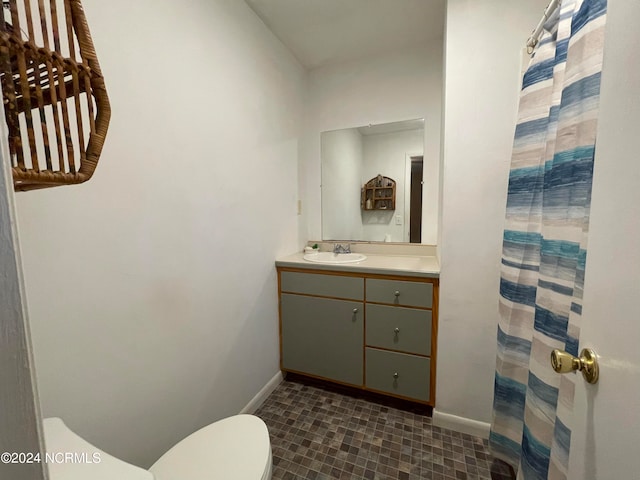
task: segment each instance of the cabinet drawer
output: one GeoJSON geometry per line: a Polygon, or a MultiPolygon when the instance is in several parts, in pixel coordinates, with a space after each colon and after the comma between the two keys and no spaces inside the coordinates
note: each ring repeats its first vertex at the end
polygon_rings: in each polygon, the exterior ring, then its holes
{"type": "Polygon", "coordinates": [[[430,396],[430,359],[408,354],[384,351],[366,347],[366,377],[365,384],[367,388],[414,399],[428,401],[430,396]]]}
{"type": "Polygon", "coordinates": [[[314,375],[354,385],[362,386],[363,374],[363,339],[364,335],[363,302],[349,301],[289,294],[281,294],[282,368],[314,375]]]}
{"type": "Polygon", "coordinates": [[[359,300],[363,300],[364,296],[364,278],[321,274],[304,273],[283,271],[281,274],[281,292],[288,292],[359,300]]]}
{"type": "Polygon", "coordinates": [[[369,302],[377,302],[398,305],[422,307],[432,307],[433,285],[429,283],[416,282],[396,280],[370,279],[366,280],[366,300],[369,302]]]}
{"type": "Polygon", "coordinates": [[[425,355],[430,355],[431,349],[431,336],[432,312],[428,310],[420,310],[400,307],[367,304],[366,309],[366,345],[425,355]]]}

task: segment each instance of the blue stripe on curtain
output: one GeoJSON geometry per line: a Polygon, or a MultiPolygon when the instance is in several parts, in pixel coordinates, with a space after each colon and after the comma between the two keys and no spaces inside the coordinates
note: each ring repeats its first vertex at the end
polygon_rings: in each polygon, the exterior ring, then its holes
{"type": "Polygon", "coordinates": [[[560,457],[560,462],[565,465],[568,465],[571,439],[571,432],[569,428],[565,426],[563,422],[558,418],[557,418],[555,423],[554,438],[557,447],[554,452],[560,457]]]}
{"type": "Polygon", "coordinates": [[[505,230],[503,236],[504,241],[510,242],[516,244],[516,243],[525,244],[538,245],[541,243],[542,237],[539,233],[533,232],[523,232],[519,231],[505,230]]]}
{"type": "Polygon", "coordinates": [[[564,295],[572,296],[574,291],[573,287],[570,287],[553,282],[549,281],[539,280],[538,283],[538,287],[558,293],[564,295]]]}
{"type": "Polygon", "coordinates": [[[541,307],[538,305],[535,306],[535,318],[534,327],[536,331],[540,332],[553,339],[560,341],[564,341],[566,337],[568,322],[568,317],[563,315],[557,314],[541,307]]]}
{"type": "Polygon", "coordinates": [[[584,101],[600,94],[601,71],[597,73],[582,79],[566,87],[563,91],[561,104],[561,108],[565,108],[577,103],[584,103],[584,101]]]}
{"type": "Polygon", "coordinates": [[[530,395],[531,401],[536,404],[538,408],[544,412],[554,410],[557,404],[558,394],[558,388],[549,385],[530,372],[529,374],[527,394],[530,395]]]}
{"type": "Polygon", "coordinates": [[[555,58],[556,63],[565,62],[566,62],[567,57],[569,40],[565,39],[566,40],[559,41],[557,42],[556,47],[556,60],[555,58]]]}
{"type": "Polygon", "coordinates": [[[555,154],[552,162],[547,162],[545,165],[545,174],[554,168],[563,164],[577,160],[588,160],[593,159],[595,148],[592,144],[587,146],[580,146],[572,149],[559,152],[555,154]]]}
{"type": "Polygon", "coordinates": [[[537,265],[530,265],[522,264],[515,262],[509,261],[503,258],[501,262],[503,264],[502,265],[515,268],[518,268],[522,270],[528,270],[538,272],[539,270],[539,266],[537,265]]]}
{"type": "Polygon", "coordinates": [[[565,341],[565,351],[577,357],[579,353],[579,339],[568,335],[565,341]]]}
{"type": "Polygon", "coordinates": [[[550,59],[531,67],[524,75],[522,88],[523,90],[532,85],[540,82],[546,80],[551,80],[553,77],[553,71],[555,64],[555,59],[550,59]]]}
{"type": "Polygon", "coordinates": [[[515,139],[519,139],[525,136],[536,135],[542,135],[546,137],[547,130],[549,121],[547,117],[544,118],[525,122],[516,126],[515,139]]]}
{"type": "Polygon", "coordinates": [[[510,355],[522,357],[523,359],[527,359],[530,354],[531,342],[519,337],[506,334],[499,326],[498,329],[498,336],[497,340],[499,349],[509,348],[510,352],[510,355]]]}
{"type": "Polygon", "coordinates": [[[500,412],[513,416],[520,416],[524,410],[526,390],[526,386],[514,381],[507,377],[502,377],[496,376],[495,383],[494,409],[500,412]]]}
{"type": "Polygon", "coordinates": [[[522,443],[522,452],[521,465],[524,478],[528,479],[543,480],[547,480],[550,456],[550,448],[546,445],[538,440],[531,432],[525,424],[524,429],[522,443]]]}
{"type": "Polygon", "coordinates": [[[572,26],[572,31],[574,34],[579,32],[584,26],[600,17],[604,16],[606,14],[607,4],[607,0],[594,0],[589,2],[585,2],[575,16],[574,15],[572,26]]]}
{"type": "Polygon", "coordinates": [[[576,242],[560,240],[552,240],[542,239],[542,245],[541,254],[550,258],[567,259],[575,260],[577,264],[580,247],[576,242]]]}
{"type": "Polygon", "coordinates": [[[489,440],[492,447],[492,451],[493,455],[499,458],[505,458],[520,457],[521,445],[519,441],[517,442],[495,432],[491,430],[489,440]]]}
{"type": "Polygon", "coordinates": [[[563,382],[552,372],[548,358],[552,349],[560,346],[575,356],[579,348],[579,330],[587,250],[588,223],[596,139],[594,121],[597,117],[600,89],[606,0],[563,0],[557,25],[545,25],[549,30],[541,40],[524,76],[513,146],[513,165],[509,177],[501,266],[500,299],[493,418],[489,441],[492,455],[509,463],[517,472],[519,480],[547,479],[552,464],[555,478],[566,480],[572,428],[568,421],[571,411],[571,389],[574,376],[565,377],[563,382]],[[587,40],[579,43],[570,41],[578,33],[587,40]],[[559,397],[563,397],[562,408],[558,409],[559,397]],[[564,76],[570,67],[571,77],[564,76]]]}
{"type": "Polygon", "coordinates": [[[524,305],[533,306],[535,305],[536,293],[536,286],[531,286],[518,284],[502,278],[500,282],[500,293],[502,297],[513,302],[519,303],[524,305]]]}

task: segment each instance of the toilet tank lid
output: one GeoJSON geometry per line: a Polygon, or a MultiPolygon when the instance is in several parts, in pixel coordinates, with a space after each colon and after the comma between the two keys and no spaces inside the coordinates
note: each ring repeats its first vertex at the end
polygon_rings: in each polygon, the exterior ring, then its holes
{"type": "Polygon", "coordinates": [[[45,443],[45,449],[48,455],[47,462],[50,480],[154,480],[154,476],[150,472],[120,460],[110,455],[91,444],[70,430],[60,418],[51,417],[43,420],[45,443]]]}

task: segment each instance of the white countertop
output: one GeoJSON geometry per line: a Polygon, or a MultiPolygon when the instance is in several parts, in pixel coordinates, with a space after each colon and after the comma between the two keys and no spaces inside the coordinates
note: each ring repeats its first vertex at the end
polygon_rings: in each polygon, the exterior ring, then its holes
{"type": "Polygon", "coordinates": [[[275,266],[282,267],[300,268],[314,270],[324,270],[384,274],[396,274],[408,276],[439,278],[440,266],[435,256],[397,255],[392,255],[365,253],[367,258],[360,262],[344,264],[329,264],[317,263],[304,260],[304,253],[300,252],[287,256],[278,258],[275,266]]]}

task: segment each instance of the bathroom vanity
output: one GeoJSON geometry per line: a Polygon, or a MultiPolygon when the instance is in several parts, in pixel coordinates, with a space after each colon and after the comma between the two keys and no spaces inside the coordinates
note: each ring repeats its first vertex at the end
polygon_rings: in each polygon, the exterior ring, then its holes
{"type": "Polygon", "coordinates": [[[414,257],[387,257],[383,255],[369,255],[365,261],[347,265],[319,265],[304,261],[299,253],[277,261],[280,319],[281,370],[363,389],[434,406],[437,340],[438,271],[436,259],[414,257]]]}

